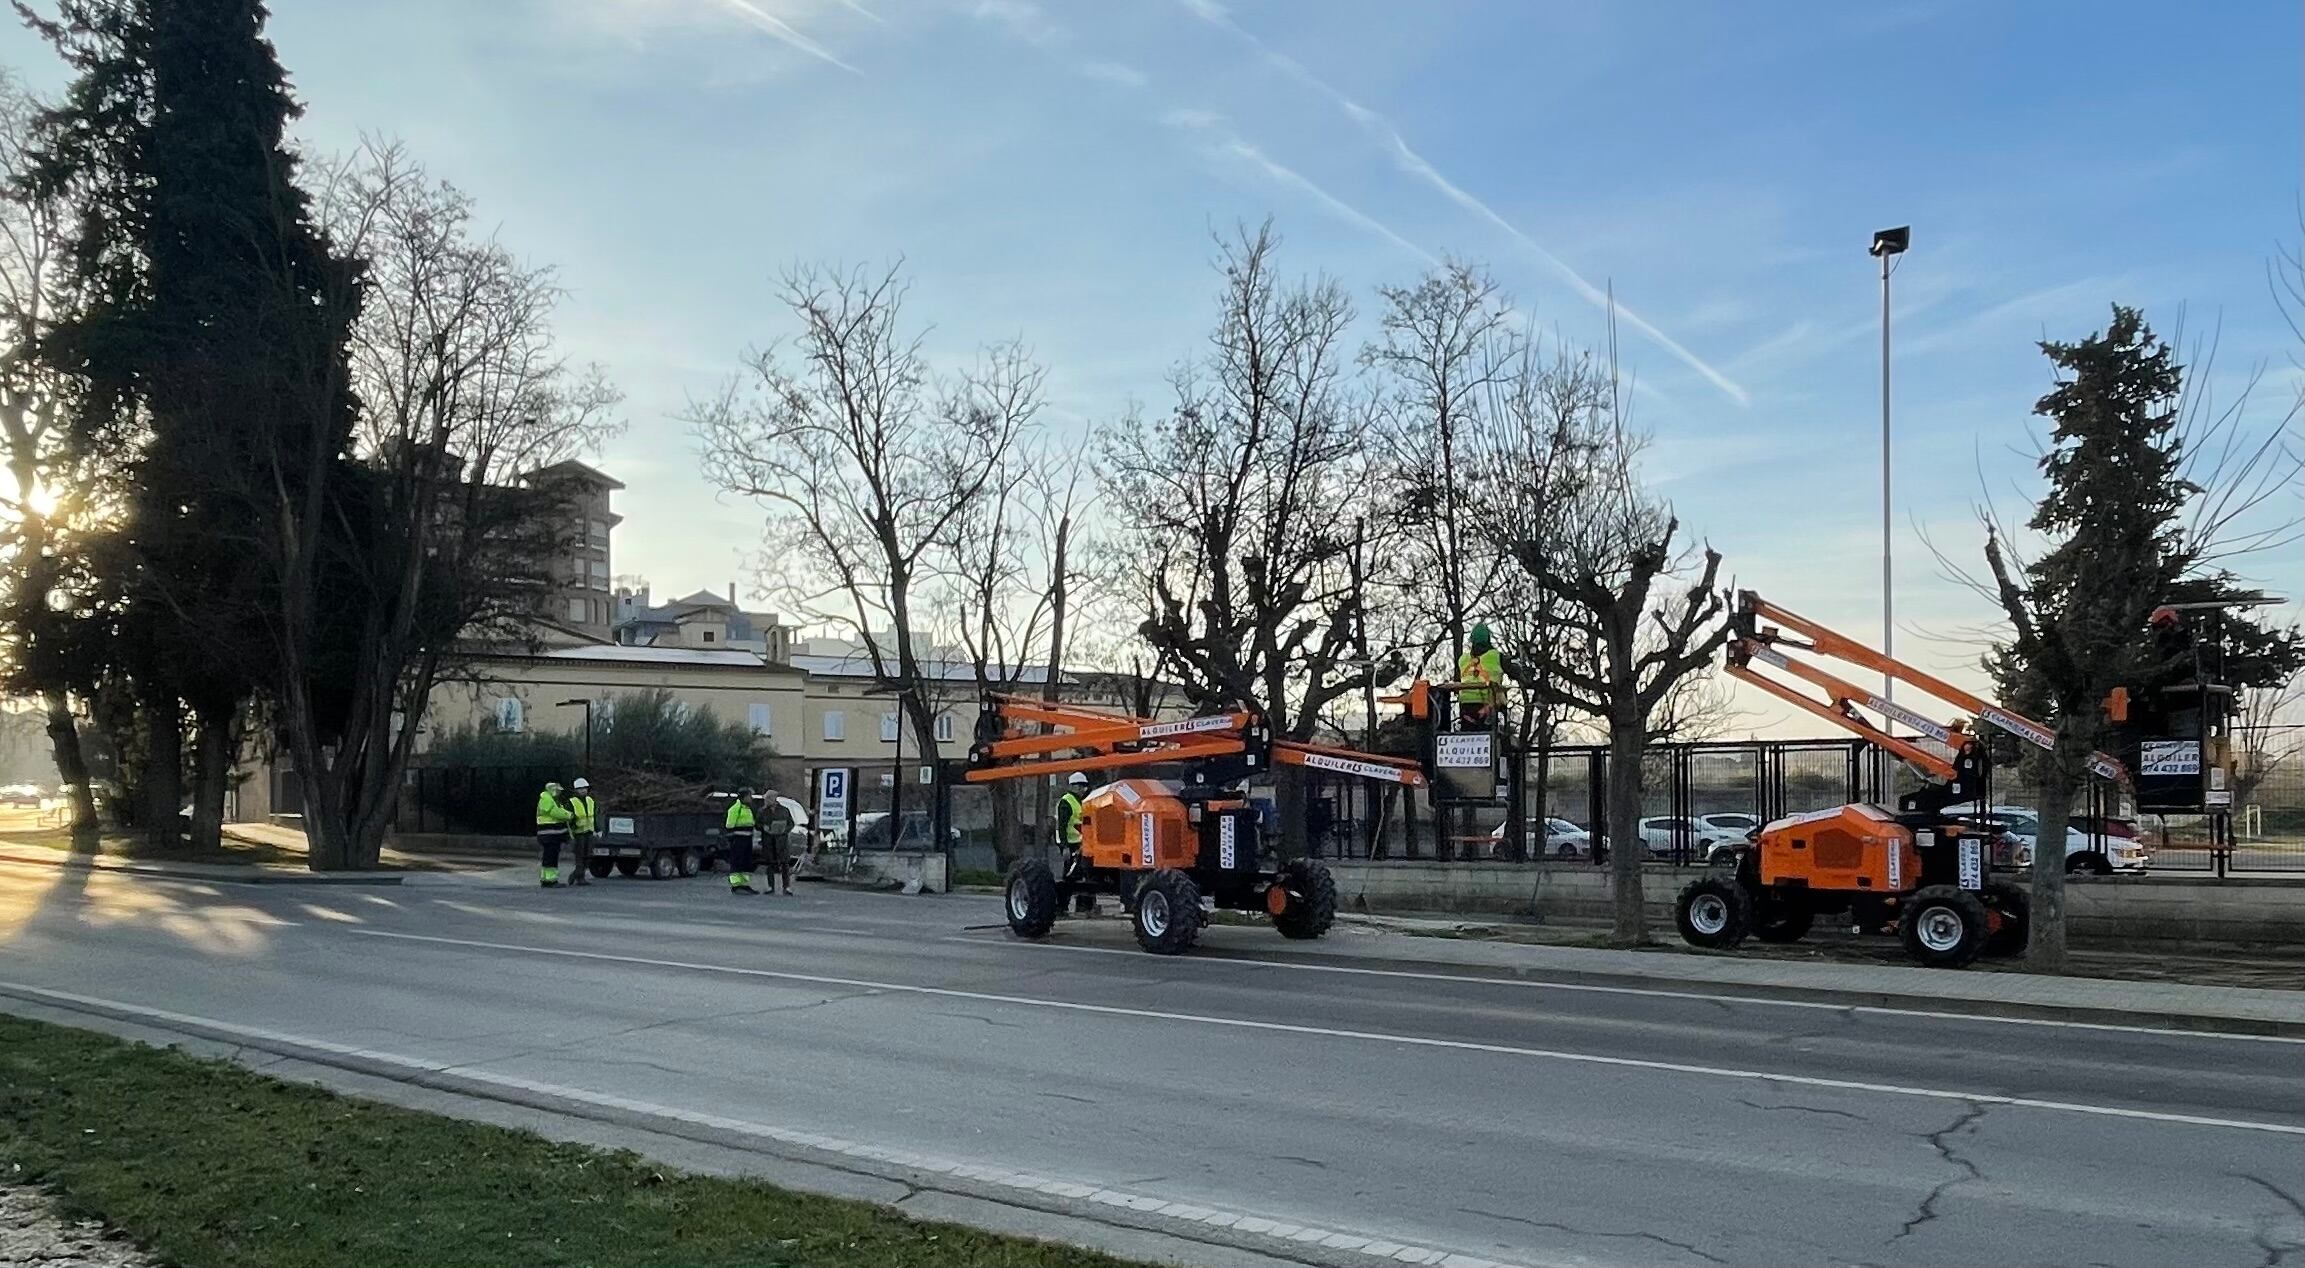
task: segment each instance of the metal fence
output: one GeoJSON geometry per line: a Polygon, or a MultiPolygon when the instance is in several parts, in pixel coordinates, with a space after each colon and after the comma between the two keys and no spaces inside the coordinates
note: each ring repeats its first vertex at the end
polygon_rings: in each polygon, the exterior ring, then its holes
{"type": "MultiPolygon", "coordinates": [[[[1323,782],[1313,789],[1314,849],[1332,857],[1487,860],[1548,855],[1594,862],[1595,851],[1572,844],[1566,849],[1538,848],[1546,818],[1562,819],[1604,843],[1612,838],[1606,804],[1608,755],[1605,746],[1561,746],[1525,765],[1524,817],[1530,847],[1516,852],[1496,832],[1505,812],[1494,806],[1446,817],[1421,800],[1412,806],[1357,781],[1323,782]]],[[[1692,820],[1709,815],[1740,814],[1766,820],[1857,802],[1891,803],[1920,783],[1911,771],[1855,740],[1782,740],[1658,745],[1645,755],[1641,817],[1692,820]]],[[[2305,733],[2246,745],[2234,797],[2232,850],[2225,864],[2233,871],[2305,871],[2305,733]]],[[[2143,815],[2129,821],[2152,852],[2153,870],[2206,871],[2216,866],[2208,817],[2143,815]]],[[[1993,806],[2029,809],[2039,804],[2039,789],[2010,767],[1995,772],[1990,794],[1993,806]]],[[[2121,818],[2116,790],[2098,784],[2073,806],[2076,831],[2091,832],[2089,817],[2121,818]]],[[[1703,861],[1694,840],[1669,832],[1651,853],[1682,863],[1703,861]]]]}
{"type": "MultiPolygon", "coordinates": [[[[1918,785],[1912,773],[1856,740],[1779,740],[1662,745],[1645,755],[1641,817],[1693,820],[1707,815],[1744,814],[1764,820],[1856,802],[1889,802],[1918,785]]],[[[995,869],[995,839],[1004,795],[1020,848],[1046,841],[1045,817],[1059,789],[1027,782],[965,784],[957,762],[935,768],[885,762],[851,766],[850,840],[857,849],[930,850],[948,854],[958,869],[995,869]],[[939,842],[933,827],[941,815],[947,833],[939,842]]],[[[1316,771],[1306,791],[1307,837],[1316,855],[1462,861],[1563,856],[1557,849],[1511,849],[1497,831],[1505,810],[1492,806],[1441,816],[1426,802],[1358,780],[1321,778],[1316,771]]],[[[2226,866],[2235,871],[2305,871],[2305,728],[2248,746],[2234,790],[2233,847],[2226,866]]],[[[532,831],[536,791],[567,772],[545,767],[417,768],[407,771],[396,827],[403,832],[521,836],[532,831]]],[[[1563,819],[1596,840],[1613,840],[1605,805],[1608,756],[1604,746],[1562,746],[1525,764],[1524,823],[1563,819]]],[[[2215,866],[2209,822],[2202,816],[2144,816],[2133,825],[2152,851],[2154,871],[2206,871],[2215,866]]],[[[2010,767],[1994,773],[1993,805],[2026,808],[2038,805],[2038,791],[2010,767]]],[[[774,790],[818,812],[816,768],[773,781],[774,790]]],[[[1702,862],[1699,842],[1670,834],[1656,851],[1669,861],[1702,862]]],[[[2110,788],[2075,806],[2076,816],[2118,814],[2110,788]]],[[[1595,862],[1598,850],[1570,848],[1566,857],[1595,862]]],[[[1251,789],[1251,797],[1269,801],[1270,791],[1251,789]]]]}

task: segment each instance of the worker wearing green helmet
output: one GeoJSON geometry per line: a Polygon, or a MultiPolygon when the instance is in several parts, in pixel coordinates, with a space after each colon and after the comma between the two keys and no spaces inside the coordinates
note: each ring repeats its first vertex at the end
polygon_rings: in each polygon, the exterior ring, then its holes
{"type": "Polygon", "coordinates": [[[1502,654],[1494,647],[1491,631],[1485,623],[1478,623],[1470,630],[1467,649],[1460,657],[1456,679],[1462,684],[1457,693],[1460,727],[1488,726],[1493,719],[1503,686],[1502,654]]]}

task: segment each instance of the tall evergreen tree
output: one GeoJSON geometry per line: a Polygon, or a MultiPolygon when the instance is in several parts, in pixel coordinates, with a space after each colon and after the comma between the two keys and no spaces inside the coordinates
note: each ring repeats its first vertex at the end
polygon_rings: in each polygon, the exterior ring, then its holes
{"type": "Polygon", "coordinates": [[[357,300],[358,264],[332,254],[314,227],[284,132],[298,110],[271,45],[263,38],[264,6],[251,0],[63,0],[53,18],[25,14],[55,45],[77,76],[64,104],[45,117],[36,183],[71,195],[81,214],[72,247],[73,294],[45,355],[82,384],[77,419],[88,441],[115,453],[122,486],[123,642],[142,699],[152,831],[173,836],[182,722],[188,712],[198,732],[196,835],[213,838],[220,820],[237,719],[280,662],[268,618],[286,599],[278,514],[283,496],[313,494],[349,444],[351,414],[342,369],[344,327],[357,300]]]}
{"type": "MultiPolygon", "coordinates": [[[[2188,480],[2180,421],[2185,370],[2135,309],[2115,306],[2107,329],[2078,342],[2040,344],[2059,377],[2034,410],[2052,423],[2048,446],[2038,464],[2048,486],[2027,524],[2046,546],[2031,562],[2016,559],[1998,534],[1988,537],[1985,553],[2012,636],[1988,655],[1987,664],[2011,704],[2053,714],[2058,749],[2040,760],[2039,842],[2033,862],[2031,959],[2043,970],[2059,971],[2065,960],[2064,841],[2074,798],[2084,788],[2089,753],[2121,743],[2103,707],[2113,689],[2124,686],[2148,703],[2160,686],[2190,671],[2190,656],[2179,658],[2150,629],[2150,613],[2162,603],[2231,588],[2231,580],[2207,567],[2184,524],[2188,502],[2203,492],[2188,480]]],[[[2294,641],[2257,629],[2248,642],[2271,663],[2299,654],[2294,641]]]]}

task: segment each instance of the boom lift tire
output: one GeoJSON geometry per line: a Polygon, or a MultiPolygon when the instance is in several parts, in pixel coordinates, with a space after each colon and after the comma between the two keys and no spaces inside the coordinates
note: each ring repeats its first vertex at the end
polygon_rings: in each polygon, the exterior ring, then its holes
{"type": "Polygon", "coordinates": [[[1980,895],[1988,908],[2000,918],[1999,926],[1989,933],[1982,955],[1999,958],[2020,955],[2025,951],[2029,936],[2029,893],[2008,880],[1987,882],[1980,895]]]}
{"type": "Polygon", "coordinates": [[[1809,932],[1814,920],[1814,910],[1804,902],[1765,892],[1757,902],[1751,935],[1763,943],[1786,944],[1798,942],[1809,932]]]}
{"type": "Polygon", "coordinates": [[[1191,877],[1178,870],[1162,869],[1147,876],[1137,890],[1132,918],[1136,939],[1143,950],[1156,954],[1169,955],[1180,954],[1190,949],[1197,939],[1202,919],[1200,890],[1191,877]]]}
{"type": "Polygon", "coordinates": [[[1282,912],[1272,917],[1275,928],[1286,938],[1297,940],[1318,939],[1333,926],[1337,908],[1337,889],[1333,876],[1321,861],[1300,858],[1287,861],[1280,870],[1278,882],[1289,895],[1288,903],[1282,912]]]}
{"type": "Polygon", "coordinates": [[[1911,959],[1930,967],[1959,968],[1972,963],[1984,950],[1989,928],[1987,908],[1977,894],[1949,885],[1934,885],[1921,888],[1905,902],[1899,928],[1900,937],[1911,959]]]}
{"type": "Polygon", "coordinates": [[[1005,891],[1005,910],[1010,931],[1018,937],[1035,940],[1048,936],[1059,913],[1058,887],[1053,872],[1045,860],[1029,858],[1020,861],[1012,868],[1005,891]]]}
{"type": "Polygon", "coordinates": [[[1719,949],[1733,948],[1744,940],[1753,923],[1753,901],[1746,889],[1731,877],[1715,874],[1693,881],[1680,892],[1675,903],[1676,922],[1685,941],[1694,946],[1719,949]]]}

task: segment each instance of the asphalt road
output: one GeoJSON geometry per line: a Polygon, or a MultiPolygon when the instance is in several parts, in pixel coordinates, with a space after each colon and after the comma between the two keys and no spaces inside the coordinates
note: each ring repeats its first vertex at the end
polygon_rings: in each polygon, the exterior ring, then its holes
{"type": "Polygon", "coordinates": [[[1936,1264],[2275,1265],[2305,1258],[2305,1044],[1556,988],[1463,975],[1321,971],[1288,964],[1289,945],[1262,928],[1211,928],[1205,954],[1165,960],[1134,952],[1117,920],[1070,927],[1049,945],[1018,944],[998,928],[997,899],[866,896],[805,886],[800,899],[726,897],[720,881],[609,881],[578,891],[496,886],[374,889],[157,884],[48,868],[0,866],[0,982],[87,996],[836,1139],[1521,1264],[1936,1264]]]}

